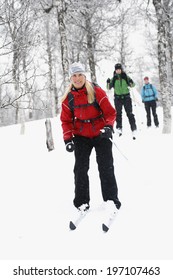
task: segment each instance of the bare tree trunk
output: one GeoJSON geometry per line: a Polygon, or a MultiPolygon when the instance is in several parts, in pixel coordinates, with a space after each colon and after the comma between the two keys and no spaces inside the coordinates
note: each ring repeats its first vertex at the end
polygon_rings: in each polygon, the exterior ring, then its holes
{"type": "Polygon", "coordinates": [[[126,62],[125,57],[125,35],[124,26],[124,22],[122,22],[121,25],[121,30],[120,45],[120,60],[121,64],[125,67],[126,62]]]}
{"type": "Polygon", "coordinates": [[[87,38],[87,45],[88,59],[90,70],[91,79],[94,83],[96,80],[96,74],[95,67],[94,50],[94,43],[93,41],[94,39],[92,35],[91,22],[91,20],[89,15],[86,11],[86,22],[87,38]]]}
{"type": "Polygon", "coordinates": [[[1,105],[2,107],[2,88],[0,84],[0,127],[2,123],[3,125],[3,115],[1,105]]]}
{"type": "MultiPolygon", "coordinates": [[[[19,56],[18,47],[16,43],[14,41],[13,46],[13,71],[12,71],[14,86],[15,97],[16,99],[19,94],[19,64],[18,66],[19,62],[19,56]]],[[[16,103],[16,108],[15,121],[16,125],[19,121],[19,105],[18,100],[16,103]]]]}
{"type": "Polygon", "coordinates": [[[50,119],[46,119],[45,123],[46,129],[46,144],[48,151],[50,151],[54,150],[54,143],[53,139],[52,128],[50,119]]]}
{"type": "MultiPolygon", "coordinates": [[[[24,80],[25,80],[24,85],[24,94],[21,98],[21,101],[25,103],[26,97],[29,91],[28,76],[27,66],[26,59],[27,56],[26,51],[24,48],[22,51],[21,57],[22,55],[23,64],[24,80]]],[[[22,136],[25,132],[25,110],[23,107],[20,111],[20,117],[21,129],[20,134],[22,134],[22,136]]],[[[30,112],[29,110],[29,117],[33,116],[32,115],[32,111],[29,107],[30,112]]],[[[29,104],[30,106],[30,102],[29,100],[29,104]]]]}
{"type": "Polygon", "coordinates": [[[171,94],[172,96],[172,87],[170,86],[173,86],[173,55],[172,42],[171,25],[171,18],[172,16],[170,12],[170,0],[163,0],[164,5],[165,19],[166,23],[165,21],[166,28],[167,44],[168,49],[167,50],[168,70],[168,79],[170,87],[171,94]]]}
{"type": "Polygon", "coordinates": [[[51,113],[52,117],[54,117],[56,113],[55,108],[55,103],[54,88],[53,73],[52,56],[51,45],[50,40],[50,36],[49,19],[49,13],[46,18],[46,29],[47,45],[47,51],[48,59],[49,75],[49,84],[48,88],[49,92],[50,93],[48,98],[50,99],[50,104],[49,102],[51,109],[51,113]]]}
{"type": "Polygon", "coordinates": [[[167,55],[167,40],[166,31],[167,33],[165,22],[165,15],[161,1],[162,0],[153,0],[153,4],[155,8],[156,12],[157,19],[158,25],[158,50],[159,70],[159,75],[160,81],[161,93],[163,109],[163,133],[171,133],[171,122],[172,124],[171,115],[171,95],[168,86],[168,76],[167,72],[168,68],[167,55]]]}
{"type": "Polygon", "coordinates": [[[94,55],[95,51],[95,48],[94,37],[92,33],[92,25],[90,11],[88,3],[85,6],[86,10],[85,11],[85,19],[86,29],[87,35],[86,33],[87,43],[87,47],[88,59],[90,71],[91,79],[94,82],[96,82],[96,78],[95,61],[94,55]]]}
{"type": "Polygon", "coordinates": [[[66,33],[66,25],[65,21],[66,13],[66,7],[65,0],[58,0],[57,3],[57,11],[59,28],[60,38],[61,57],[62,67],[63,71],[64,83],[65,88],[68,85],[69,81],[69,69],[68,52],[68,47],[66,33]]]}
{"type": "Polygon", "coordinates": [[[33,120],[33,110],[34,104],[33,106],[34,102],[34,96],[33,98],[34,94],[31,92],[30,87],[28,81],[28,74],[26,62],[26,57],[24,57],[23,60],[23,66],[25,81],[25,94],[27,95],[28,99],[29,115],[28,113],[30,121],[32,118],[33,120]]]}
{"type": "Polygon", "coordinates": [[[94,39],[91,33],[90,32],[90,26],[91,24],[89,19],[87,19],[87,44],[88,58],[90,70],[91,76],[91,80],[94,82],[96,82],[96,72],[95,67],[94,50],[94,43],[93,41],[94,39]]]}
{"type": "Polygon", "coordinates": [[[58,109],[58,92],[56,84],[55,83],[54,90],[55,104],[55,113],[57,116],[59,112],[58,109]]]}

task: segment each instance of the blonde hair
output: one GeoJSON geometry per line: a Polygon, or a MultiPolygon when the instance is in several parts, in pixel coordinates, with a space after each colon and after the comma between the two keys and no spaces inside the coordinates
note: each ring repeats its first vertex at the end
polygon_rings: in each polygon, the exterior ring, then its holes
{"type": "MultiPolygon", "coordinates": [[[[90,82],[86,80],[85,82],[85,86],[87,91],[87,95],[88,103],[90,103],[90,104],[94,102],[95,97],[94,96],[95,92],[93,87],[91,83],[90,82]]],[[[66,98],[68,94],[71,90],[73,86],[73,85],[74,84],[70,83],[66,90],[65,91],[65,92],[61,100],[62,103],[66,98]]]]}

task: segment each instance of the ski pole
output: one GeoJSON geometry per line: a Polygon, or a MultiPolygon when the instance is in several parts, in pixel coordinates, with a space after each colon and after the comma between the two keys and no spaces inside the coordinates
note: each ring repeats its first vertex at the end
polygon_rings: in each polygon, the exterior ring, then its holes
{"type": "Polygon", "coordinates": [[[114,141],[113,142],[112,138],[109,138],[109,139],[114,145],[122,156],[127,160],[129,159],[122,153],[122,152],[118,147],[114,141]]]}

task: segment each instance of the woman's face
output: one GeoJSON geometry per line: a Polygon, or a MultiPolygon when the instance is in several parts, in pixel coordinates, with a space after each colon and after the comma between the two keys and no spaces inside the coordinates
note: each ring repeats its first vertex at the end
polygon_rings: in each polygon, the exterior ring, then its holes
{"type": "Polygon", "coordinates": [[[71,77],[71,81],[75,88],[78,89],[82,88],[85,83],[86,79],[86,77],[82,74],[78,73],[80,74],[75,73],[77,74],[73,74],[71,77]]]}

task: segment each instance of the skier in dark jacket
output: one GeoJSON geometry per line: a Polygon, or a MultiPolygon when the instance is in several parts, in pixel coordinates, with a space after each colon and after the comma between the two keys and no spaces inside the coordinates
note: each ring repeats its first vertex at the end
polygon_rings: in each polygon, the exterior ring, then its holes
{"type": "Polygon", "coordinates": [[[135,84],[131,78],[124,72],[121,64],[117,63],[115,66],[115,70],[113,74],[113,78],[112,79],[108,78],[107,81],[107,85],[108,89],[114,88],[114,100],[115,106],[117,113],[116,126],[118,135],[121,136],[122,134],[122,111],[123,105],[126,112],[130,125],[133,137],[135,139],[136,132],[137,128],[135,119],[134,115],[132,111],[132,103],[129,90],[129,87],[133,87],[136,85],[135,84]]]}
{"type": "Polygon", "coordinates": [[[151,110],[152,112],[155,126],[158,127],[159,127],[159,123],[158,118],[156,111],[156,107],[157,107],[156,101],[158,100],[158,93],[156,89],[153,85],[149,83],[149,78],[147,77],[145,77],[144,80],[145,85],[143,87],[141,91],[141,94],[142,100],[145,106],[147,121],[147,127],[151,127],[151,110]]]}
{"type": "Polygon", "coordinates": [[[113,127],[116,117],[116,111],[110,103],[106,94],[98,85],[94,85],[86,80],[85,69],[81,63],[77,62],[72,64],[70,68],[70,80],[71,82],[62,100],[62,109],[60,118],[62,123],[63,136],[67,151],[70,152],[74,151],[75,159],[74,173],[75,179],[75,191],[74,206],[80,210],[84,211],[90,208],[89,183],[88,173],[89,167],[89,162],[92,149],[95,148],[98,167],[101,183],[102,196],[104,201],[111,201],[114,206],[114,211],[120,208],[121,204],[118,198],[118,191],[116,179],[114,174],[114,170],[112,150],[112,143],[109,138],[112,138],[113,127]]]}

